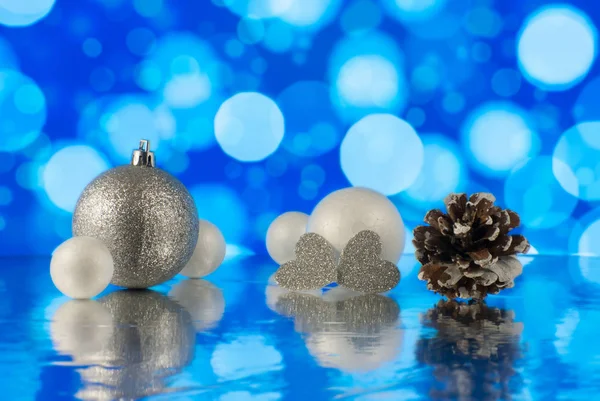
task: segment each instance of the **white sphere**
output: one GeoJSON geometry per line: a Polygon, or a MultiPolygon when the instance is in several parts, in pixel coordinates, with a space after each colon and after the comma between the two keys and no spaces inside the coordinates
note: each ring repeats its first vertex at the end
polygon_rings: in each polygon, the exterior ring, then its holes
{"type": "Polygon", "coordinates": [[[287,262],[295,259],[295,247],[300,237],[307,232],[307,224],[309,217],[307,214],[299,212],[286,212],[279,216],[272,222],[267,231],[266,242],[267,250],[272,259],[279,264],[283,264],[287,262]]]}
{"type": "Polygon", "coordinates": [[[74,299],[86,299],[94,297],[106,289],[112,278],[114,270],[113,259],[109,250],[103,242],[94,238],[81,236],[71,238],[60,245],[53,253],[50,266],[50,272],[53,283],[60,292],[74,299]]]}
{"type": "Polygon", "coordinates": [[[367,188],[353,187],[333,192],[321,200],[314,209],[308,221],[308,232],[313,232],[322,236],[330,242],[337,252],[341,252],[350,239],[360,231],[369,230],[376,232],[380,236],[382,243],[382,258],[393,263],[397,263],[404,249],[405,241],[405,229],[403,221],[396,207],[386,196],[367,188]]]}
{"type": "Polygon", "coordinates": [[[192,278],[198,278],[203,277],[215,271],[221,264],[225,258],[226,250],[226,243],[223,235],[217,226],[206,220],[200,219],[198,240],[195,249],[191,258],[180,274],[192,278]]]}

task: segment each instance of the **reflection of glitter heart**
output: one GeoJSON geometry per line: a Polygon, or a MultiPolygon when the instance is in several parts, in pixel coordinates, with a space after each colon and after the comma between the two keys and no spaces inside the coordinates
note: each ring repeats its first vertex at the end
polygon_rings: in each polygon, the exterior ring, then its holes
{"type": "Polygon", "coordinates": [[[284,264],[278,269],[274,277],[275,280],[281,287],[292,290],[304,290],[319,289],[328,284],[335,281],[336,277],[335,252],[332,246],[324,238],[317,234],[313,233],[306,233],[300,237],[295,250],[296,260],[291,261],[284,264]]]}
{"type": "Polygon", "coordinates": [[[375,232],[368,230],[364,230],[355,235],[348,243],[341,253],[338,269],[337,282],[343,286],[358,291],[366,293],[378,293],[390,290],[396,286],[400,280],[400,273],[396,265],[380,258],[382,247],[381,239],[375,232]]]}

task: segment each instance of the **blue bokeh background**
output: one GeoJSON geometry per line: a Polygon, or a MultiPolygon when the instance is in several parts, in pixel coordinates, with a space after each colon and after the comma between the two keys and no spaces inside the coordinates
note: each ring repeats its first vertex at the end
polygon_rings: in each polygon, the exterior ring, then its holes
{"type": "Polygon", "coordinates": [[[333,190],[350,185],[368,186],[387,194],[399,208],[409,231],[451,191],[492,191],[500,204],[518,211],[535,253],[596,255],[600,238],[600,69],[597,59],[600,4],[583,0],[562,4],[539,0],[224,0],[182,1],[156,0],[0,0],[0,255],[46,255],[71,234],[70,221],[75,202],[86,184],[105,169],[127,162],[139,139],[151,139],[158,165],[179,177],[195,196],[201,217],[218,224],[234,251],[264,252],[264,237],[270,222],[283,211],[297,210],[309,213],[320,199],[333,190]]]}

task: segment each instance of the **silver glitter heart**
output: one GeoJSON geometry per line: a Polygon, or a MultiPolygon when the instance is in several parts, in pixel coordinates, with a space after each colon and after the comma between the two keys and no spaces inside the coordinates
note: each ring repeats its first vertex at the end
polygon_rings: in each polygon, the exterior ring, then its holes
{"type": "Polygon", "coordinates": [[[337,283],[347,288],[365,293],[378,293],[388,291],[395,287],[400,282],[400,273],[396,265],[391,262],[381,259],[382,242],[378,234],[369,230],[364,230],[355,235],[348,243],[342,252],[338,268],[337,283]]]}
{"type": "Polygon", "coordinates": [[[277,284],[284,288],[297,291],[319,289],[328,284],[335,281],[336,277],[335,252],[331,244],[320,235],[313,233],[306,233],[300,237],[295,249],[296,259],[282,265],[275,274],[274,278],[277,284]]]}

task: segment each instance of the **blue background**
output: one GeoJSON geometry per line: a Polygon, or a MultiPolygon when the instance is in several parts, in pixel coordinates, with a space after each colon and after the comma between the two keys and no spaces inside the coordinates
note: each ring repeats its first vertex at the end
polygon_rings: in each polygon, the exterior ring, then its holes
{"type": "Polygon", "coordinates": [[[46,255],[71,234],[70,219],[75,202],[87,183],[107,168],[128,162],[130,153],[141,138],[151,139],[158,165],[179,177],[195,196],[201,216],[219,225],[232,249],[262,252],[267,225],[282,212],[294,210],[308,212],[329,192],[350,185],[370,186],[388,195],[400,210],[409,231],[451,191],[488,191],[495,193],[499,203],[520,213],[534,253],[595,255],[600,229],[600,104],[598,100],[600,68],[596,60],[600,9],[594,1],[573,1],[568,5],[538,0],[422,0],[219,0],[207,1],[127,0],[1,0],[0,11],[0,255],[46,255]]]}

